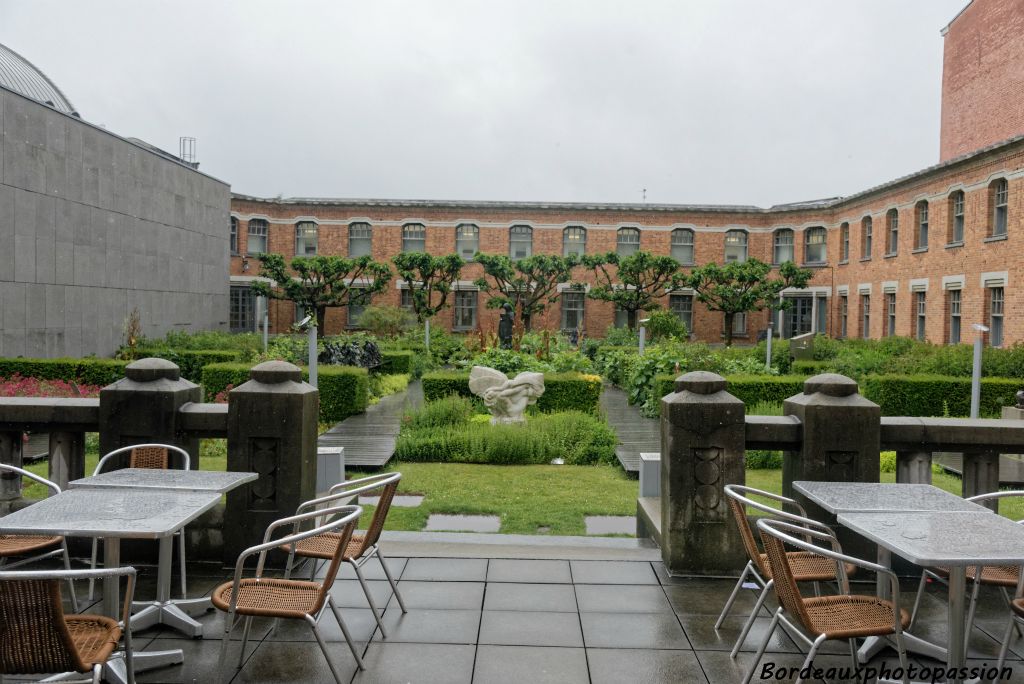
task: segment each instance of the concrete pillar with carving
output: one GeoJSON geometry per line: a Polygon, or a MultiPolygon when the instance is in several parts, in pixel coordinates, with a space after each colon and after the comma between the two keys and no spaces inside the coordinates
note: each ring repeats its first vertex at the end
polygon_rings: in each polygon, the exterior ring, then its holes
{"type": "Polygon", "coordinates": [[[251,379],[228,393],[227,470],[258,472],[259,479],[228,493],[224,530],[224,561],[232,565],[241,550],[262,541],[266,526],[274,520],[294,514],[299,503],[314,498],[316,484],[319,395],[316,389],[302,380],[302,371],[294,365],[281,361],[270,361],[255,366],[251,371],[251,379]]]}
{"type": "MultiPolygon", "coordinates": [[[[17,467],[23,467],[23,433],[19,431],[0,431],[0,463],[17,467]]],[[[18,475],[5,471],[0,473],[0,502],[7,503],[20,498],[22,490],[22,478],[18,475]]]]}
{"type": "Polygon", "coordinates": [[[727,392],[725,378],[708,372],[690,372],[675,380],[675,392],[662,398],[661,415],[662,450],[661,457],[661,489],[662,557],[670,574],[711,574],[740,571],[746,559],[736,523],[729,511],[724,492],[725,484],[745,484],[745,408],[743,402],[727,392]]]}

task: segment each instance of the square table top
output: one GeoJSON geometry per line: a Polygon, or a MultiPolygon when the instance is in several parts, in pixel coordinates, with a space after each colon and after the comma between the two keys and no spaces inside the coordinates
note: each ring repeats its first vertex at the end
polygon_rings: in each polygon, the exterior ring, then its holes
{"type": "Polygon", "coordinates": [[[220,494],[212,492],[181,491],[160,489],[120,488],[76,488],[62,492],[0,518],[0,532],[8,534],[36,534],[130,538],[157,538],[169,536],[220,502],[220,494]]]}
{"type": "Polygon", "coordinates": [[[222,494],[239,486],[257,479],[258,473],[167,469],[150,469],[126,468],[106,472],[101,474],[68,482],[68,489],[122,487],[190,491],[208,491],[222,494]]]}
{"type": "Polygon", "coordinates": [[[853,512],[948,511],[989,512],[986,508],[929,484],[794,481],[793,488],[830,513],[853,512]]]}
{"type": "Polygon", "coordinates": [[[909,511],[895,514],[891,512],[858,513],[854,512],[841,512],[837,518],[840,524],[915,564],[925,566],[1024,565],[1024,526],[991,512],[941,511],[909,511]]]}

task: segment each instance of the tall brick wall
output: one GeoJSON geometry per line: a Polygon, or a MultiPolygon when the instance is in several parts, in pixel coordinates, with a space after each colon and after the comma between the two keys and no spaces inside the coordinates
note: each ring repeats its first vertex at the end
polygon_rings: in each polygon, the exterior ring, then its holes
{"type": "Polygon", "coordinates": [[[940,157],[944,161],[1024,133],[1024,10],[1024,0],[974,0],[951,22],[945,35],[943,70],[940,157]]]}

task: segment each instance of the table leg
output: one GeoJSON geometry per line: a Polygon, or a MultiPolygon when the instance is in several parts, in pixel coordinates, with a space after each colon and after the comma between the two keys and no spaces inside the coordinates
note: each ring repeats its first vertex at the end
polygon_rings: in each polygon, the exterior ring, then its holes
{"type": "Polygon", "coordinates": [[[132,606],[138,611],[133,616],[133,623],[140,630],[159,624],[167,625],[193,638],[202,638],[203,634],[202,624],[193,618],[204,613],[213,607],[209,597],[196,599],[171,600],[172,560],[173,536],[160,537],[156,601],[137,601],[132,606]]]}
{"type": "MultiPolygon", "coordinates": [[[[117,619],[121,619],[120,576],[108,576],[103,579],[102,613],[106,616],[117,619]]],[[[104,552],[104,568],[117,568],[121,567],[120,554],[120,537],[106,537],[103,544],[104,552]]]]}
{"type": "MultiPolygon", "coordinates": [[[[144,652],[135,652],[133,659],[134,670],[136,674],[150,670],[177,664],[183,663],[183,650],[179,649],[144,652]]],[[[127,670],[125,661],[122,652],[111,657],[103,667],[103,680],[112,684],[127,684],[127,670]]]]}
{"type": "MultiPolygon", "coordinates": [[[[964,633],[966,569],[964,566],[953,566],[949,568],[948,587],[948,632],[949,636],[947,666],[955,674],[957,669],[965,666],[965,644],[964,633]]],[[[958,684],[964,680],[955,676],[947,680],[952,684],[958,684]]]]}

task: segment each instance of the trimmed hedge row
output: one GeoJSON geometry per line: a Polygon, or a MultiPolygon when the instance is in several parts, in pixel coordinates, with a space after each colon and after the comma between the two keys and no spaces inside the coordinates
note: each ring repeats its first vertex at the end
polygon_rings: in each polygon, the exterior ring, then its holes
{"type": "Polygon", "coordinates": [[[204,366],[216,363],[228,363],[241,361],[245,352],[237,350],[203,350],[152,348],[143,348],[136,351],[136,358],[161,358],[172,362],[179,366],[182,377],[196,383],[201,383],[204,366]]]}
{"type": "MultiPolygon", "coordinates": [[[[335,422],[365,411],[369,402],[369,376],[366,369],[344,366],[319,366],[318,371],[318,382],[320,394],[320,421],[325,422],[335,422]]],[[[227,389],[229,385],[235,387],[249,380],[251,366],[247,364],[233,363],[219,363],[205,366],[202,373],[202,380],[206,401],[213,401],[216,396],[227,389]]],[[[303,377],[308,380],[308,369],[303,368],[303,377]]]]}
{"type": "Polygon", "coordinates": [[[803,360],[792,361],[790,369],[790,374],[795,375],[801,375],[812,376],[820,374],[833,372],[831,364],[827,361],[803,360]]]}
{"type": "Polygon", "coordinates": [[[16,375],[44,380],[59,380],[102,387],[110,384],[124,377],[124,369],[128,362],[118,360],[90,358],[64,358],[44,359],[20,358],[0,358],[0,378],[9,378],[16,375]]]}
{"type": "MultiPolygon", "coordinates": [[[[747,407],[751,407],[759,402],[780,403],[792,396],[803,392],[804,376],[788,375],[790,376],[728,376],[728,391],[738,398],[742,400],[747,407]]],[[[660,375],[655,378],[656,396],[661,397],[674,391],[674,382],[677,376],[673,375],[660,375]]]]}
{"type": "MultiPolygon", "coordinates": [[[[569,372],[570,373],[544,373],[545,390],[537,402],[537,409],[545,413],[574,410],[593,414],[598,411],[602,385],[600,376],[569,372]]],[[[456,395],[474,398],[468,387],[469,373],[441,371],[423,375],[422,384],[425,400],[429,402],[451,395],[456,395]]]]}
{"type": "Polygon", "coordinates": [[[382,374],[412,374],[413,356],[413,351],[389,351],[381,350],[382,363],[375,371],[382,374]]]}

